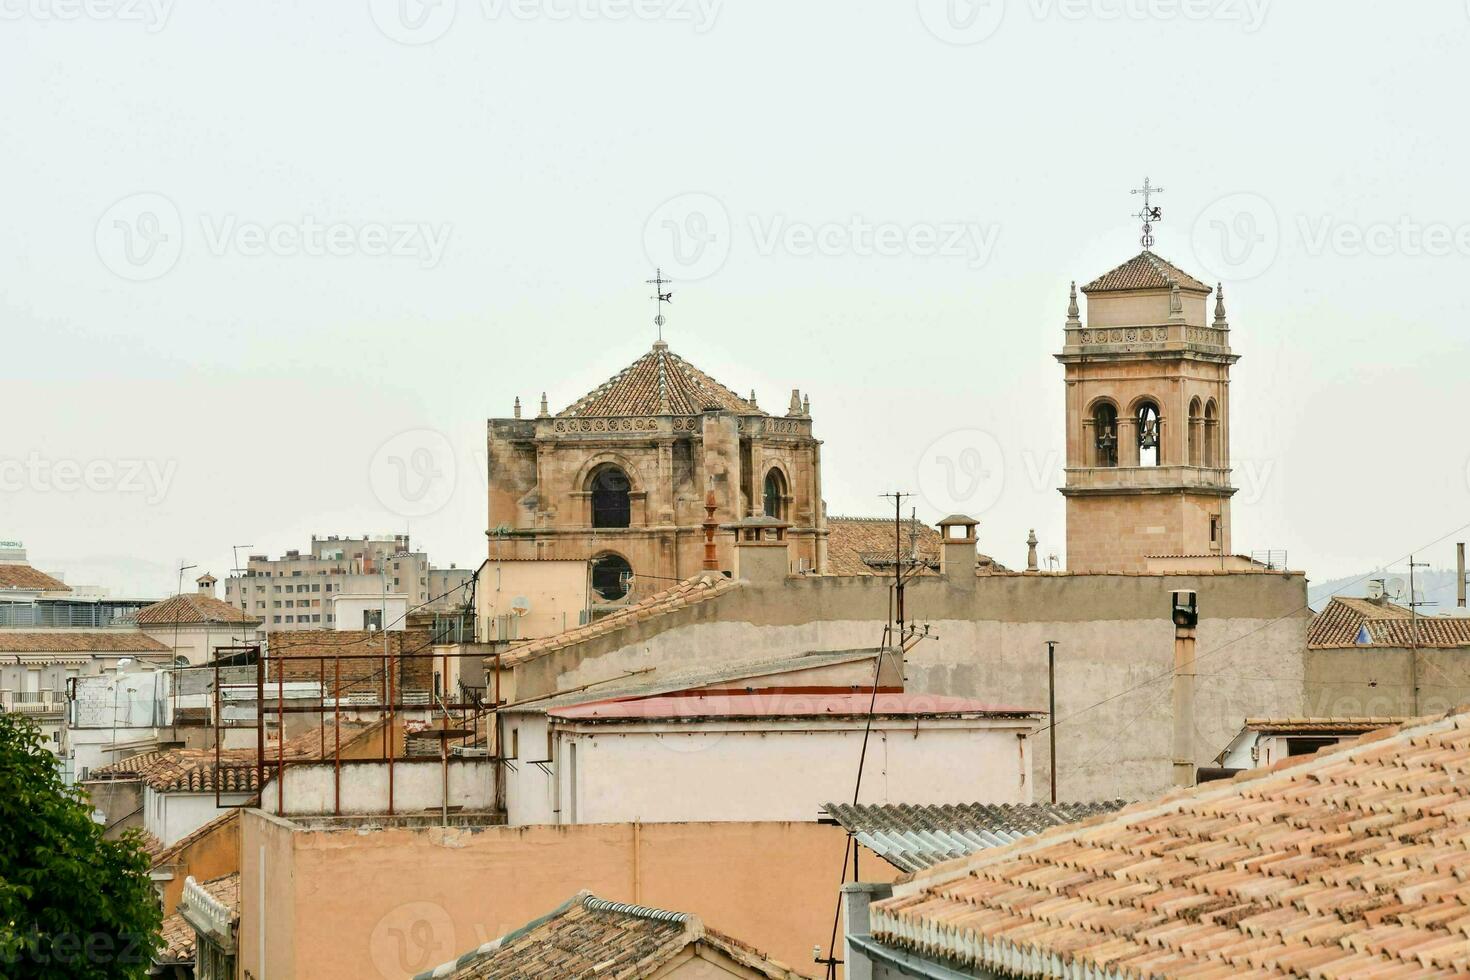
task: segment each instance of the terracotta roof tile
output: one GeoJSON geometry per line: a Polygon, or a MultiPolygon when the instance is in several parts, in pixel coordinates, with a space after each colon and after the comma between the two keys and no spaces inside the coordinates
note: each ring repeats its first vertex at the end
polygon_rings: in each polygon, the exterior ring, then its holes
{"type": "Polygon", "coordinates": [[[660,342],[626,368],[558,414],[558,418],[579,417],[607,417],[637,415],[696,415],[711,406],[742,414],[765,414],[735,392],[669,350],[666,344],[660,342]]]}
{"type": "Polygon", "coordinates": [[[218,624],[256,625],[262,622],[261,618],[250,615],[239,608],[214,597],[198,593],[187,593],[177,595],[145,607],[136,613],[136,623],[140,626],[157,626],[218,624]]]}
{"type": "Polygon", "coordinates": [[[66,631],[62,630],[24,631],[0,630],[0,653],[93,653],[168,652],[169,647],[139,631],[122,629],[113,631],[66,631]]]}
{"type": "MultiPolygon", "coordinates": [[[[149,751],[90,771],[90,780],[140,780],[158,792],[211,792],[217,790],[234,793],[256,792],[261,787],[256,748],[220,749],[217,762],[214,748],[174,748],[149,751]]],[[[322,735],[318,730],[310,730],[288,739],[281,751],[286,761],[301,761],[319,758],[322,735]]],[[[364,723],[345,723],[341,725],[343,746],[377,726],[364,723]]],[[[270,740],[266,748],[268,758],[277,758],[276,743],[270,740]]],[[[334,744],[334,736],[329,728],[326,740],[328,745],[334,744]]]]}
{"type": "Polygon", "coordinates": [[[1211,292],[1210,287],[1184,272],[1173,264],[1146,250],[1102,275],[1082,288],[1083,293],[1105,292],[1148,289],[1169,289],[1176,283],[1184,290],[1211,292]]]}
{"type": "Polygon", "coordinates": [[[1470,963],[1470,782],[1462,778],[1470,758],[1470,713],[1452,714],[1370,734],[1280,766],[1130,806],[1116,813],[936,866],[897,885],[894,897],[873,905],[873,935],[887,944],[999,972],[1020,964],[1025,975],[1078,977],[1100,975],[1105,967],[1126,976],[1456,976],[1470,963]]]}
{"type": "Polygon", "coordinates": [[[676,959],[691,943],[706,946],[728,957],[754,975],[777,980],[797,980],[799,975],[741,942],[707,929],[696,916],[601,900],[584,891],[542,918],[485,944],[436,969],[419,974],[417,980],[567,980],[596,976],[600,980],[633,980],[652,975],[676,959]]]}
{"type": "Polygon", "coordinates": [[[640,621],[664,615],[677,609],[711,600],[740,587],[740,582],[715,573],[702,573],[661,592],[655,593],[636,603],[619,609],[587,625],[577,627],[514,648],[502,657],[502,666],[509,667],[524,663],[587,640],[616,631],[640,621]]]}
{"type": "Polygon", "coordinates": [[[14,563],[0,563],[0,590],[7,589],[53,592],[68,592],[72,590],[63,582],[26,564],[14,563]]]}

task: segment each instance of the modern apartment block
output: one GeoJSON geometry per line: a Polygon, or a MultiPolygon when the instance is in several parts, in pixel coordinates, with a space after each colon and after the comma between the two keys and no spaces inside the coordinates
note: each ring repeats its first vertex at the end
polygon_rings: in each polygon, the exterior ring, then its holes
{"type": "Polygon", "coordinates": [[[275,560],[265,555],[250,555],[244,573],[226,579],[224,600],[264,620],[260,628],[264,632],[334,629],[333,596],[340,594],[403,596],[409,609],[448,612],[467,601],[470,569],[433,569],[425,552],[412,550],[408,534],[312,537],[309,552],[290,550],[275,560]]]}

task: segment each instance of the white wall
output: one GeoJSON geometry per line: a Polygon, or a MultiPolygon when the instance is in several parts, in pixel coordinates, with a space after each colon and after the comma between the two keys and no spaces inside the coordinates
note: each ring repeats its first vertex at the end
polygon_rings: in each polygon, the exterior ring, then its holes
{"type": "Polygon", "coordinates": [[[406,629],[407,596],[400,594],[379,595],[356,594],[342,594],[332,596],[331,608],[334,618],[333,628],[337,630],[364,630],[364,612],[383,613],[385,630],[400,631],[406,629]]]}
{"type": "MultiPolygon", "coordinates": [[[[161,792],[145,787],[143,806],[144,825],[148,832],[159,838],[166,845],[171,845],[218,816],[224,811],[217,807],[215,793],[161,792]]],[[[221,804],[243,804],[251,794],[226,793],[219,796],[221,804]]]]}
{"type": "MultiPolygon", "coordinates": [[[[290,764],[285,768],[283,792],[279,794],[273,778],[261,792],[261,808],[270,814],[279,814],[278,800],[284,799],[284,816],[322,816],[336,813],[338,784],[333,763],[290,764]]],[[[441,760],[396,760],[392,768],[394,811],[398,814],[421,815],[441,807],[444,798],[441,760]]],[[[375,761],[344,761],[340,771],[340,813],[352,815],[380,815],[388,813],[388,764],[375,761]]],[[[487,760],[451,759],[448,764],[450,806],[470,811],[486,811],[493,806],[493,763],[487,760]]]]}
{"type": "MultiPolygon", "coordinates": [[[[544,731],[528,720],[523,724],[517,771],[507,775],[507,811],[510,824],[557,823],[814,820],[826,802],[851,800],[862,750],[863,720],[804,719],[796,722],[731,723],[637,723],[593,726],[557,725],[551,775],[528,761],[545,758],[544,731]]],[[[862,803],[1026,803],[1032,800],[1030,739],[1017,737],[1035,727],[1030,723],[942,719],[920,721],[876,721],[870,738],[860,797],[862,803]]]]}

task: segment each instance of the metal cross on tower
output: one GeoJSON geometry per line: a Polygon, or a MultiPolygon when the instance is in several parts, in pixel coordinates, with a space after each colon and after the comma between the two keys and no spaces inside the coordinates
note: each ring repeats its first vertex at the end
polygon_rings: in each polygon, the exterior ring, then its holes
{"type": "Polygon", "coordinates": [[[662,343],[662,330],[665,320],[662,310],[664,303],[672,303],[672,291],[665,291],[663,287],[672,284],[672,280],[663,280],[660,269],[656,268],[656,274],[655,279],[646,281],[647,284],[653,284],[656,288],[655,297],[657,304],[657,313],[654,321],[658,331],[658,340],[662,343]]]}
{"type": "Polygon", "coordinates": [[[1132,195],[1143,194],[1143,206],[1139,213],[1134,216],[1142,221],[1142,229],[1141,242],[1144,248],[1150,248],[1155,243],[1152,234],[1152,223],[1161,220],[1161,208],[1151,205],[1150,201],[1151,195],[1163,193],[1165,189],[1151,186],[1149,178],[1146,177],[1142,188],[1130,190],[1132,195]]]}

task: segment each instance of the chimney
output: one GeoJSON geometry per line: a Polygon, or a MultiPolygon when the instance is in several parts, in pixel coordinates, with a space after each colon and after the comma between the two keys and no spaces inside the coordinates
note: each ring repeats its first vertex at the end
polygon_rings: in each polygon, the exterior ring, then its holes
{"type": "Polygon", "coordinates": [[[759,514],[725,526],[735,534],[734,576],[753,583],[764,584],[783,581],[790,573],[790,553],[785,531],[792,525],[771,517],[759,514]]]}
{"type": "Polygon", "coordinates": [[[942,539],[941,550],[941,574],[952,580],[963,581],[967,577],[974,578],[977,561],[976,547],[977,541],[976,529],[979,522],[975,519],[961,514],[954,514],[941,520],[938,525],[942,539]]]}
{"type": "Polygon", "coordinates": [[[215,586],[217,581],[215,577],[207,572],[196,579],[197,590],[199,594],[211,597],[215,597],[215,586]]]}
{"type": "Polygon", "coordinates": [[[1037,550],[1038,540],[1035,535],[1034,529],[1031,529],[1028,535],[1027,542],[1028,549],[1027,566],[1027,571],[1035,572],[1039,570],[1039,564],[1037,550]]]}

